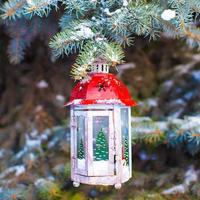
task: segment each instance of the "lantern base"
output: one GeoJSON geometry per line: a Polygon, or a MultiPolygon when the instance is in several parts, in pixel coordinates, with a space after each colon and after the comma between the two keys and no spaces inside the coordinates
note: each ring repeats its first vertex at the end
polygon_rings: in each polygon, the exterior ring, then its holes
{"type": "Polygon", "coordinates": [[[116,189],[120,189],[121,188],[121,184],[127,181],[131,178],[129,174],[129,176],[124,176],[120,177],[116,175],[110,176],[86,176],[77,174],[73,174],[72,181],[73,181],[73,185],[74,187],[78,187],[80,184],[97,185],[101,185],[105,186],[114,185],[114,186],[116,189]]]}

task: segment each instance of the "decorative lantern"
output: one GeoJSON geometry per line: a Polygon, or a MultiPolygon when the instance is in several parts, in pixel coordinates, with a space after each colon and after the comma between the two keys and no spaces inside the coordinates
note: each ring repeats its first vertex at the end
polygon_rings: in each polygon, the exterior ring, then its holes
{"type": "Polygon", "coordinates": [[[71,105],[71,178],[75,187],[79,187],[80,183],[95,185],[115,185],[116,190],[120,188],[122,184],[131,178],[132,174],[131,145],[131,111],[130,106],[135,106],[136,102],[132,99],[127,89],[123,83],[117,79],[114,75],[109,73],[109,67],[104,64],[99,64],[94,66],[88,76],[88,78],[79,82],[72,91],[70,100],[66,105],[71,105]]]}

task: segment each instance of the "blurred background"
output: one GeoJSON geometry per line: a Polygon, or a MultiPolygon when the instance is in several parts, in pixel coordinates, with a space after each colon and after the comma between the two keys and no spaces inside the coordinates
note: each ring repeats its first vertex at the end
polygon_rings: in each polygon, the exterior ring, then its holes
{"type": "MultiPolygon", "coordinates": [[[[116,190],[112,187],[99,187],[82,185],[78,188],[73,188],[70,178],[69,108],[64,108],[63,104],[69,99],[70,93],[75,83],[69,76],[69,71],[76,58],[76,54],[61,58],[54,62],[51,61],[51,52],[48,46],[49,39],[58,29],[57,25],[45,19],[47,35],[37,35],[26,51],[24,59],[20,64],[10,64],[9,59],[8,45],[14,45],[9,42],[12,37],[9,33],[9,29],[2,25],[0,27],[0,200],[14,200],[18,199],[33,200],[54,200],[59,199],[63,200],[108,199],[124,200],[128,199],[141,200],[161,200],[170,199],[191,200],[200,199],[200,185],[199,178],[200,160],[199,156],[200,148],[200,142],[198,134],[200,134],[200,54],[183,41],[171,39],[163,36],[157,42],[150,42],[146,39],[137,37],[134,46],[125,49],[125,64],[118,66],[118,70],[112,70],[127,86],[131,94],[140,104],[132,109],[133,161],[133,178],[123,185],[122,190],[116,190]]],[[[16,30],[15,34],[19,33],[18,29],[20,25],[16,24],[11,28],[16,30]]],[[[28,37],[28,32],[24,32],[19,36],[28,37]]]]}

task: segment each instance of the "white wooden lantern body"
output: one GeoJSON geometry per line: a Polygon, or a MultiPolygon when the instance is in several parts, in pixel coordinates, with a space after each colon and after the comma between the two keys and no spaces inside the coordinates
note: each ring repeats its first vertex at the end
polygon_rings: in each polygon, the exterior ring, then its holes
{"type": "Polygon", "coordinates": [[[121,104],[113,105],[106,104],[102,105],[99,104],[95,105],[71,105],[71,178],[76,184],[81,183],[95,185],[114,185],[117,187],[128,180],[132,175],[131,145],[131,108],[127,106],[119,105],[121,104]],[[99,161],[95,161],[94,156],[94,141],[95,127],[100,125],[105,126],[106,131],[107,130],[108,150],[109,155],[107,160],[99,161]],[[127,163],[123,157],[123,134],[125,134],[128,139],[128,161],[127,163]],[[81,131],[84,149],[84,159],[78,159],[78,143],[81,131]],[[94,124],[94,120],[99,118],[100,119],[99,123],[94,124]]]}

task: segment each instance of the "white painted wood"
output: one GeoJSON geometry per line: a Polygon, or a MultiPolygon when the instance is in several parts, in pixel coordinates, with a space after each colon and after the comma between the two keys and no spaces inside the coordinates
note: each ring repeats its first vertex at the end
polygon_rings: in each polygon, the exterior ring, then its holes
{"type": "Polygon", "coordinates": [[[115,150],[115,146],[113,145],[115,145],[114,141],[115,137],[114,130],[114,125],[113,112],[111,111],[109,111],[109,170],[108,168],[109,172],[108,175],[114,175],[114,167],[115,169],[114,157],[116,153],[115,150]]]}
{"type": "Polygon", "coordinates": [[[80,183],[92,185],[111,185],[120,184],[125,182],[130,178],[124,177],[126,178],[122,177],[122,181],[121,183],[117,183],[117,177],[116,175],[112,176],[85,176],[77,174],[75,174],[74,181],[80,183]]]}
{"type": "Polygon", "coordinates": [[[89,142],[88,133],[89,129],[88,118],[88,114],[86,111],[85,115],[86,119],[85,120],[85,152],[86,166],[86,174],[88,177],[88,170],[89,162],[88,159],[89,155],[88,140],[89,142]]]}
{"type": "Polygon", "coordinates": [[[87,168],[88,172],[88,176],[92,176],[94,174],[93,159],[93,130],[92,123],[93,123],[91,115],[93,114],[91,113],[95,111],[87,111],[88,128],[87,136],[88,138],[88,147],[87,145],[88,151],[87,157],[88,161],[87,168]]]}
{"type": "Polygon", "coordinates": [[[117,176],[116,180],[116,184],[118,184],[122,183],[122,145],[121,128],[121,118],[120,107],[118,106],[114,106],[114,120],[115,140],[116,156],[116,176],[117,176]]]}
{"type": "MultiPolygon", "coordinates": [[[[74,113],[76,126],[74,133],[74,145],[73,149],[74,147],[75,161],[75,166],[74,173],[78,174],[87,175],[87,171],[86,162],[87,154],[85,154],[85,167],[81,166],[80,168],[78,165],[79,163],[77,157],[77,132],[78,124],[77,117],[82,116],[85,118],[85,129],[87,125],[87,121],[86,114],[84,111],[76,111],[75,109],[74,113]]],[[[84,144],[84,148],[85,148],[87,144],[86,143],[86,137],[85,139],[86,134],[84,133],[85,134],[84,137],[85,138],[83,142],[84,144]]],[[[86,149],[84,149],[85,151],[86,153],[86,149]]],[[[86,129],[85,130],[86,132],[86,129]]]]}
{"type": "Polygon", "coordinates": [[[109,66],[105,64],[100,62],[101,63],[97,63],[97,64],[92,66],[91,69],[91,73],[109,73],[109,66]]]}
{"type": "Polygon", "coordinates": [[[74,108],[74,110],[87,110],[87,109],[92,111],[97,109],[98,111],[99,109],[102,110],[112,109],[112,111],[114,106],[111,104],[92,104],[90,105],[76,105],[74,108]]]}
{"type": "Polygon", "coordinates": [[[128,116],[129,124],[129,178],[133,177],[132,176],[132,141],[131,126],[131,107],[128,107],[128,111],[129,117],[128,116]]]}
{"type": "Polygon", "coordinates": [[[70,122],[70,126],[71,138],[70,136],[71,140],[71,179],[74,180],[74,176],[75,164],[75,157],[74,146],[75,148],[74,139],[74,131],[75,125],[74,127],[75,123],[74,118],[73,106],[71,106],[70,111],[70,120],[71,118],[70,122]]]}

